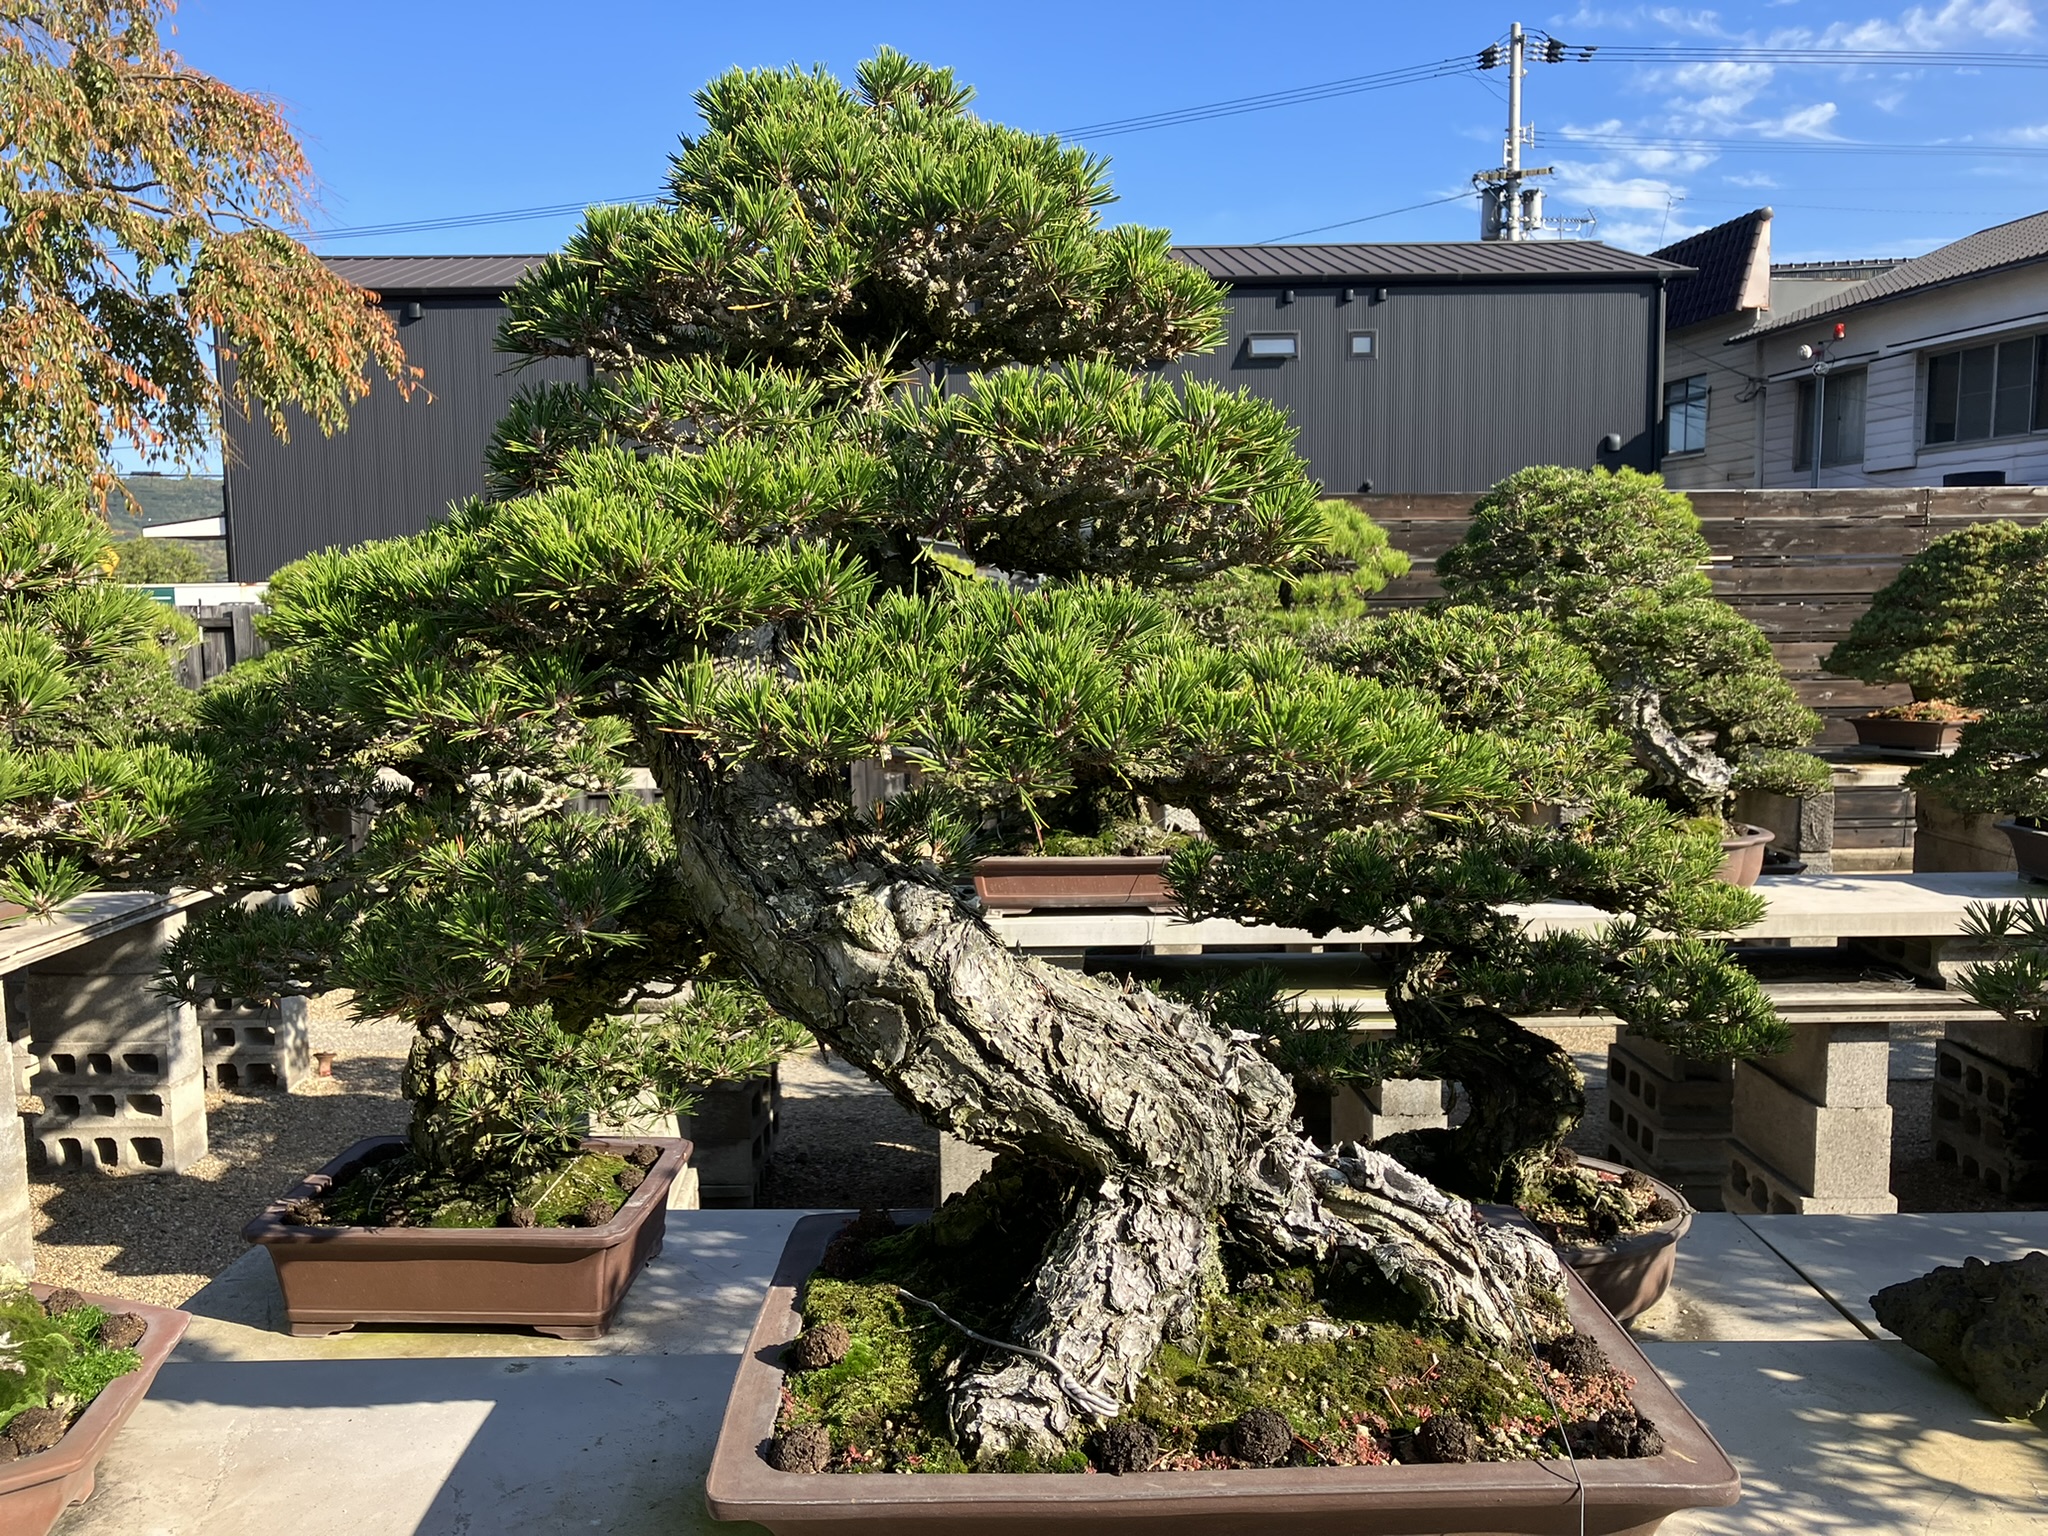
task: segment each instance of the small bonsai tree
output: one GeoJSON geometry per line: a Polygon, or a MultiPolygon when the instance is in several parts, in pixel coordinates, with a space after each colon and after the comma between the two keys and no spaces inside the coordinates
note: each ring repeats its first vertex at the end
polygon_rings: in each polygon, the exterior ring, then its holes
{"type": "Polygon", "coordinates": [[[191,721],[192,695],[175,680],[174,659],[199,637],[190,619],[109,579],[115,560],[105,524],[88,507],[88,491],[0,474],[0,896],[39,916],[97,886],[159,886],[176,874],[195,883],[223,866],[212,850],[218,819],[211,805],[204,764],[171,744],[191,721]]]}
{"type": "Polygon", "coordinates": [[[2003,557],[2004,577],[1996,607],[1964,644],[1961,701],[1983,714],[1965,733],[1953,756],[1915,768],[1908,781],[1916,787],[1936,791],[1965,813],[2008,815],[2031,827],[2048,827],[2048,530],[2033,528],[2009,544],[2003,557]]]}
{"type": "Polygon", "coordinates": [[[1472,525],[1461,542],[1438,560],[1438,574],[1453,601],[1541,613],[1588,653],[1608,684],[1614,711],[1658,797],[1688,814],[1726,818],[1736,794],[1746,788],[1802,797],[1823,793],[1830,783],[1826,765],[1801,750],[1819,736],[1820,720],[1797,700],[1760,629],[1714,598],[1705,568],[1711,553],[1688,502],[1653,475],[1550,467],[1526,469],[1501,482],[1475,505],[1472,525]]]}
{"type": "MultiPolygon", "coordinates": [[[[1777,1026],[1755,985],[1700,936],[1752,920],[1757,899],[1715,882],[1716,839],[1619,784],[1586,784],[1570,825],[1529,824],[1526,748],[1454,722],[1428,693],[1327,667],[1278,641],[1227,652],[1200,641],[1152,593],[1239,566],[1282,571],[1313,552],[1325,524],[1283,414],[1246,395],[1132,375],[1217,338],[1222,294],[1152,230],[1101,227],[1105,168],[1078,149],[975,119],[951,74],[884,52],[848,88],[822,72],[732,72],[699,93],[706,129],[684,143],[659,207],[603,210],[515,291],[503,342],[519,352],[591,356],[599,382],[534,392],[507,418],[492,460],[505,499],[468,505],[423,535],[305,560],[273,581],[269,656],[207,692],[204,739],[247,818],[295,817],[294,836],[248,853],[249,880],[325,887],[330,899],[207,938],[211,974],[351,978],[369,1003],[416,1020],[414,1152],[445,1171],[487,1170],[507,1155],[455,1112],[464,1083],[494,1073],[501,1014],[535,1008],[563,1034],[585,1033],[647,987],[703,975],[750,986],[933,1122],[1001,1155],[994,1191],[1016,1191],[1015,1305],[989,1323],[1030,1352],[976,1355],[949,1385],[951,1428],[969,1453],[1057,1452],[1131,1401],[1163,1338],[1190,1328],[1214,1292],[1221,1250],[1383,1285],[1418,1322],[1516,1352],[1561,1320],[1551,1253],[1376,1155],[1334,1155],[1302,1143],[1287,1078],[1197,1006],[1015,954],[956,895],[953,861],[968,829],[1104,784],[1193,810],[1208,837],[1176,854],[1171,876],[1189,910],[1311,928],[1404,927],[1416,940],[1394,1005],[1484,1074],[1552,1069],[1512,1010],[1603,1007],[1690,1051],[1757,1039],[1777,1026]],[[880,757],[919,765],[924,788],[865,815],[850,806],[848,767],[880,757]],[[1618,916],[1594,933],[1529,935],[1503,903],[1581,899],[1618,916]],[[945,396],[917,385],[906,364],[942,356],[984,371],[945,396]],[[1000,584],[955,574],[922,557],[930,541],[1031,580],[1000,584]],[[630,766],[651,769],[662,799],[652,812],[604,795],[630,766]]],[[[1560,1134],[1549,1102],[1535,1116],[1489,1112],[1458,1146],[1473,1185],[1512,1193],[1528,1156],[1560,1134]]]]}
{"type": "Polygon", "coordinates": [[[1948,703],[1963,695],[1972,669],[1969,655],[1980,628],[1995,611],[2002,591],[2025,552],[2039,547],[2017,523],[2000,521],[1974,524],[1943,536],[1906,562],[1823,661],[1825,670],[1875,685],[1904,683],[1917,703],[1948,703]]]}

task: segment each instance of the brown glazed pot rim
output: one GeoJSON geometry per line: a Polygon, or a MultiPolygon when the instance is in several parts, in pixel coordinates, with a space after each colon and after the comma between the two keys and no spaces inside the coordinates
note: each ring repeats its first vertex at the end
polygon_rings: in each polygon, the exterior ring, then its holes
{"type": "MultiPolygon", "coordinates": [[[[1345,1531],[1510,1530],[1518,1510],[1529,1528],[1545,1528],[1577,1505],[1574,1468],[1563,1459],[1435,1465],[1180,1471],[1105,1476],[1062,1474],[794,1474],[775,1471],[763,1458],[781,1402],[780,1351],[802,1329],[796,1295],[848,1215],[807,1216],[793,1228],[739,1368],[707,1479],[707,1502],[714,1519],[755,1521],[777,1530],[870,1524],[879,1535],[901,1521],[925,1530],[971,1530],[977,1519],[1020,1530],[1029,1521],[1191,1520],[1193,1528],[1282,1530],[1276,1516],[1350,1516],[1345,1531]],[[1447,1527],[1427,1521],[1458,1510],[1498,1512],[1501,1523],[1447,1527]]],[[[1631,1513],[1631,1526],[1681,1509],[1732,1505],[1740,1495],[1739,1474],[1702,1423],[1684,1406],[1621,1326],[1567,1267],[1565,1273],[1574,1325],[1597,1338],[1614,1366],[1637,1379],[1636,1407],[1659,1427],[1668,1448],[1658,1457],[1577,1462],[1588,1509],[1631,1513]]],[[[1290,1521],[1285,1530],[1323,1528],[1290,1521]]]]}
{"type": "Polygon", "coordinates": [[[975,862],[974,869],[979,873],[1000,875],[1025,873],[1070,875],[1103,874],[1122,875],[1163,871],[1171,857],[1166,855],[1003,855],[985,857],[975,862]]]}
{"type": "Polygon", "coordinates": [[[665,1199],[669,1184],[694,1150],[692,1142],[681,1138],[595,1136],[584,1138],[584,1148],[623,1148],[651,1144],[663,1149],[647,1179],[624,1200],[608,1221],[599,1227],[463,1228],[355,1226],[310,1226],[284,1223],[282,1215],[291,1204],[321,1195],[376,1152],[405,1145],[406,1137],[387,1135],[362,1139],[304,1178],[250,1221],[242,1231],[246,1241],[272,1246],[311,1244],[350,1247],[372,1244],[389,1251],[393,1246],[456,1248],[472,1245],[502,1246],[508,1239],[537,1248],[559,1247],[588,1253],[633,1240],[644,1213],[658,1195],[665,1199]],[[669,1171],[670,1179],[656,1178],[659,1171],[669,1171]]]}
{"type": "MultiPolygon", "coordinates": [[[[133,1313],[145,1321],[145,1334],[135,1347],[141,1361],[137,1369],[107,1383],[53,1448],[0,1465],[0,1514],[4,1514],[6,1496],[68,1477],[97,1462],[109,1442],[141,1399],[192,1320],[188,1312],[95,1293],[82,1293],[86,1302],[110,1314],[133,1313]]],[[[35,1283],[30,1290],[41,1299],[57,1288],[35,1283]]]]}
{"type": "MultiPolygon", "coordinates": [[[[1576,1244],[1554,1243],[1560,1259],[1573,1268],[1599,1265],[1623,1260],[1676,1243],[1688,1232],[1695,1212],[1680,1192],[1652,1175],[1644,1174],[1659,1192],[1679,1206],[1681,1214],[1672,1220],[1596,1243],[1576,1244]]],[[[1578,1165],[1618,1173],[1630,1171],[1625,1165],[1582,1154],[1578,1165]]]]}
{"type": "Polygon", "coordinates": [[[1747,824],[1731,827],[1724,832],[1720,845],[1724,851],[1732,851],[1769,843],[1775,840],[1776,833],[1772,830],[1747,824]]]}

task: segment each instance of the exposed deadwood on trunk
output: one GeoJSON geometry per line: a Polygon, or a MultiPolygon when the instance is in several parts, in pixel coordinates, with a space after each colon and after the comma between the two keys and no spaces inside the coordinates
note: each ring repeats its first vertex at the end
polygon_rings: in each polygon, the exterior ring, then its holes
{"type": "MultiPolygon", "coordinates": [[[[1351,1252],[1412,1294],[1428,1317],[1507,1347],[1523,1337],[1522,1310],[1539,1332],[1556,1310],[1562,1284],[1548,1247],[1513,1229],[1479,1226],[1472,1210],[1374,1153],[1328,1158],[1298,1137],[1290,1083],[1252,1044],[1219,1032],[1198,1009],[1142,989],[1099,982],[1011,952],[945,890],[861,859],[823,813],[771,769],[751,766],[721,774],[679,749],[659,766],[685,878],[718,953],[744,967],[778,1008],[807,1025],[928,1120],[983,1147],[1082,1175],[1083,1199],[1052,1244],[1014,1325],[1014,1341],[1054,1357],[1074,1383],[1127,1403],[1162,1339],[1194,1319],[1203,1299],[1219,1219],[1230,1237],[1299,1263],[1351,1252]]],[[[994,1360],[954,1389],[955,1429],[978,1450],[1062,1444],[1083,1414],[1068,1386],[1042,1364],[1016,1357],[994,1360]]]]}

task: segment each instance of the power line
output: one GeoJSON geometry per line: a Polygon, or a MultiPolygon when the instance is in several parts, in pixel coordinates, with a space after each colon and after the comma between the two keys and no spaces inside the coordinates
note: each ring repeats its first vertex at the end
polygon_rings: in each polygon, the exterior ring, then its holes
{"type": "Polygon", "coordinates": [[[1539,143],[1555,148],[1582,145],[1625,149],[1730,152],[1859,154],[1864,155],[1946,155],[2034,158],[2048,157],[2048,146],[2015,146],[1948,143],[1882,143],[1840,140],[1749,139],[1543,130],[1537,134],[1539,143]]]}
{"type": "Polygon", "coordinates": [[[1311,85],[1057,130],[1056,136],[1064,139],[1101,138],[1246,114],[1476,72],[1475,56],[1461,55],[1432,62],[1311,85]]]}
{"type": "Polygon", "coordinates": [[[1657,45],[1575,44],[1538,30],[1531,35],[1544,43],[1531,57],[1544,62],[1715,63],[1754,63],[1800,65],[1860,64],[1916,67],[2048,69],[2048,54],[1890,49],[1742,46],[1685,44],[1657,45]]]}
{"type": "Polygon", "coordinates": [[[1478,194],[1473,191],[1463,191],[1453,195],[1322,226],[1297,231],[1252,243],[1259,245],[1270,245],[1297,238],[1304,235],[1321,233],[1394,216],[1398,214],[1470,199],[1478,194]]]}
{"type": "Polygon", "coordinates": [[[311,243],[342,239],[353,239],[505,223],[582,213],[597,203],[647,203],[655,200],[656,194],[612,199],[589,199],[568,203],[375,225],[339,226],[310,232],[305,238],[311,243]]]}

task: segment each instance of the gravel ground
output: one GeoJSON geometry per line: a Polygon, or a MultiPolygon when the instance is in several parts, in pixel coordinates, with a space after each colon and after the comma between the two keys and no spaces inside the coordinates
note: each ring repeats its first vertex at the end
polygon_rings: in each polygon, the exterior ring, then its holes
{"type": "MultiPolygon", "coordinates": [[[[403,1131],[407,1108],[399,1096],[400,1074],[412,1034],[407,1025],[383,1019],[356,1024],[342,1016],[346,997],[330,997],[317,1002],[310,1021],[313,1049],[336,1051],[333,1077],[309,1079],[297,1093],[208,1091],[209,1153],[182,1176],[112,1176],[87,1170],[30,1172],[38,1280],[165,1305],[178,1305],[246,1250],[240,1227],[309,1170],[364,1136],[403,1131]]],[[[28,1113],[40,1110],[39,1100],[21,1101],[28,1113]]]]}
{"type": "Polygon", "coordinates": [[[765,1207],[790,1209],[847,1207],[923,1208],[931,1205],[936,1190],[938,1134],[859,1069],[818,1049],[787,1059],[780,1068],[783,1094],[778,1141],[757,1203],[765,1207]]]}

